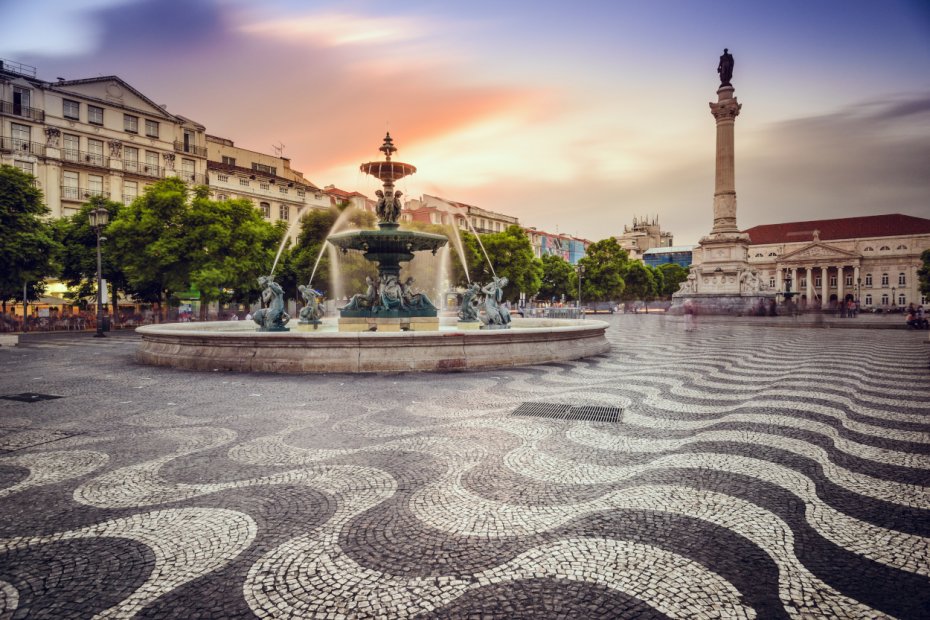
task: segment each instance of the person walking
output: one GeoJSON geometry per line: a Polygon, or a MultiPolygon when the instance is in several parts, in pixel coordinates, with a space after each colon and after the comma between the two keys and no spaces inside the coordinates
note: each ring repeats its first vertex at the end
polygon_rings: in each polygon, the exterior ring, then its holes
{"type": "Polygon", "coordinates": [[[688,298],[683,305],[685,320],[685,332],[692,332],[696,329],[695,320],[696,309],[692,300],[688,298]]]}

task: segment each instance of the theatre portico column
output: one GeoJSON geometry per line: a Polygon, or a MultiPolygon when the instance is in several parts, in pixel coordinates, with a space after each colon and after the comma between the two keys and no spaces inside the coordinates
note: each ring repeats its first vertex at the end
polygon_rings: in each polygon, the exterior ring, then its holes
{"type": "Polygon", "coordinates": [[[806,271],[806,299],[809,307],[813,302],[814,291],[813,284],[813,267],[805,267],[806,271]]]}
{"type": "Polygon", "coordinates": [[[821,285],[822,290],[821,299],[821,306],[824,307],[827,305],[829,297],[829,291],[828,268],[827,266],[821,266],[821,285]]]}
{"type": "Polygon", "coordinates": [[[776,264],[775,271],[775,291],[781,291],[783,287],[782,283],[783,281],[783,269],[776,264]]]}
{"type": "Polygon", "coordinates": [[[856,300],[855,298],[856,303],[859,303],[860,287],[860,268],[858,265],[854,265],[854,271],[853,284],[856,288],[856,300]]]}
{"type": "Polygon", "coordinates": [[[844,302],[844,284],[845,274],[844,276],[845,268],[844,264],[837,267],[837,298],[838,302],[844,302]]]}

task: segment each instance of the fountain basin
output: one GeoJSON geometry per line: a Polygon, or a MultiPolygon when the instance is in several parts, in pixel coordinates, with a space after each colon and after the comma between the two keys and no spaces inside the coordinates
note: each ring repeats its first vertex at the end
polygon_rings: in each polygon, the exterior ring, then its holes
{"type": "MultiPolygon", "coordinates": [[[[407,230],[400,230],[396,224],[382,224],[380,230],[360,230],[348,231],[331,235],[326,239],[338,248],[345,250],[349,249],[362,251],[372,256],[377,262],[383,254],[396,254],[407,255],[413,252],[428,250],[434,252],[447,243],[448,239],[443,235],[407,230]]],[[[412,256],[402,260],[410,260],[412,256]]]]}
{"type": "Polygon", "coordinates": [[[426,371],[463,371],[513,367],[572,360],[605,353],[611,348],[604,335],[609,324],[595,320],[513,319],[511,330],[489,330],[459,329],[455,318],[441,317],[439,331],[383,332],[337,332],[335,319],[324,319],[321,331],[256,332],[253,324],[235,321],[151,325],[137,328],[142,340],[136,355],[139,361],[146,364],[207,371],[216,370],[283,373],[364,373],[426,371]]]}
{"type": "Polygon", "coordinates": [[[399,180],[416,172],[416,167],[410,164],[393,161],[378,161],[376,162],[368,162],[361,165],[360,170],[365,173],[376,177],[384,181],[394,181],[399,180]]]}

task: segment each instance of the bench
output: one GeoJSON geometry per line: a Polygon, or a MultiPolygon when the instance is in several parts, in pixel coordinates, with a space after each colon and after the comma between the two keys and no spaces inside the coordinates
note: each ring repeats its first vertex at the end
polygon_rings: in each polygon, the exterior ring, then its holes
{"type": "Polygon", "coordinates": [[[18,342],[18,335],[6,334],[0,334],[0,346],[17,346],[18,342]]]}

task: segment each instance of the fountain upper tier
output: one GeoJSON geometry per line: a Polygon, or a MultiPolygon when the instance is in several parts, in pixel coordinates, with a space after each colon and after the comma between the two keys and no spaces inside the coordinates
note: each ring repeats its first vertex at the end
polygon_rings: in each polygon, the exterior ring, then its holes
{"type": "Polygon", "coordinates": [[[365,163],[360,166],[360,170],[365,173],[376,177],[383,182],[393,182],[399,180],[416,172],[416,167],[407,163],[392,161],[382,161],[378,162],[371,162],[365,163]]]}

